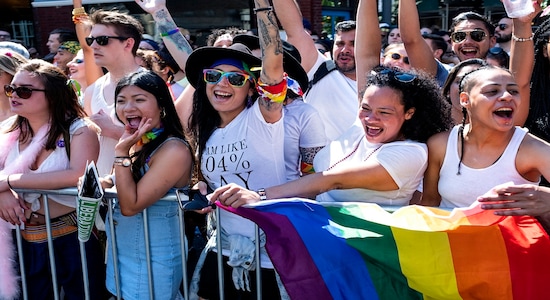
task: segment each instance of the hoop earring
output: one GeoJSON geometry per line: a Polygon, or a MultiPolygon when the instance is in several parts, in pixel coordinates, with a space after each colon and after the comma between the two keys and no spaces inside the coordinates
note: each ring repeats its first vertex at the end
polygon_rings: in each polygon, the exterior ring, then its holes
{"type": "Polygon", "coordinates": [[[166,117],[166,112],[164,107],[162,108],[161,109],[160,116],[162,119],[166,117]]]}

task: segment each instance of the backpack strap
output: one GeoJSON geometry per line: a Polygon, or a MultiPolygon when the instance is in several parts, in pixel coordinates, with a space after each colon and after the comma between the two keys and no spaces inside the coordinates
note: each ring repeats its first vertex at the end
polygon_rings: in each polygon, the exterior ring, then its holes
{"type": "Polygon", "coordinates": [[[322,63],[314,74],[313,79],[309,82],[308,91],[318,82],[327,75],[331,72],[337,69],[337,68],[333,60],[326,60],[326,61],[322,63]]]}

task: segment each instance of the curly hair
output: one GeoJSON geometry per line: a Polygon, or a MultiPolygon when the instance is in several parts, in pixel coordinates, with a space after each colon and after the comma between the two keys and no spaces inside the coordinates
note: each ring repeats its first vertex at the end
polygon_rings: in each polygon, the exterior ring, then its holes
{"type": "Polygon", "coordinates": [[[379,66],[378,65],[367,78],[366,88],[359,93],[362,99],[366,90],[369,86],[388,87],[400,93],[404,107],[404,112],[414,107],[415,111],[411,119],[404,122],[400,130],[404,138],[420,142],[426,142],[428,138],[437,133],[449,130],[452,126],[449,103],[442,96],[437,83],[432,77],[425,73],[418,71],[409,71],[405,73],[398,69],[379,66]]]}
{"type": "MultiPolygon", "coordinates": [[[[163,112],[162,123],[164,130],[157,138],[144,145],[141,150],[135,153],[136,160],[132,166],[133,179],[137,182],[142,177],[141,171],[145,164],[147,159],[156,148],[169,137],[176,137],[184,140],[192,154],[192,150],[184,134],[183,128],[178,116],[171,96],[167,86],[162,78],[152,71],[148,70],[142,70],[128,75],[127,75],[120,80],[117,85],[115,91],[115,99],[124,88],[130,86],[135,86],[155,96],[159,108],[163,112]]],[[[116,117],[121,121],[117,113],[116,117]]],[[[117,101],[115,100],[115,111],[117,101]]]]}
{"type": "MultiPolygon", "coordinates": [[[[69,133],[70,126],[76,118],[85,118],[86,114],[78,101],[78,96],[62,70],[52,64],[40,59],[33,59],[19,66],[18,72],[27,72],[38,79],[44,86],[44,91],[50,115],[50,128],[45,145],[45,150],[52,150],[57,148],[56,143],[59,137],[63,134],[69,133]]],[[[21,129],[20,141],[26,141],[34,136],[34,134],[29,122],[25,117],[17,116],[15,123],[7,130],[10,132],[17,129],[21,129]]]]}
{"type": "Polygon", "coordinates": [[[547,141],[550,141],[550,104],[548,100],[548,96],[550,92],[550,62],[549,58],[545,56],[550,38],[550,19],[546,19],[534,33],[534,46],[535,50],[534,57],[534,65],[531,80],[530,107],[529,113],[525,125],[533,134],[547,141]]]}

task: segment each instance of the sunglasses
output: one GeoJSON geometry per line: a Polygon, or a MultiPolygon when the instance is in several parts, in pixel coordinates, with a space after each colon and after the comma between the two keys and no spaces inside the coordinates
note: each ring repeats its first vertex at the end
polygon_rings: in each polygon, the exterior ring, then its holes
{"type": "Polygon", "coordinates": [[[10,85],[5,85],[4,87],[4,91],[6,96],[11,98],[12,97],[14,92],[18,95],[19,98],[23,99],[27,99],[31,97],[33,91],[46,91],[43,89],[36,89],[22,86],[18,87],[14,87],[10,85]]]}
{"type": "Polygon", "coordinates": [[[508,24],[507,24],[501,23],[503,24],[498,24],[498,28],[501,30],[504,30],[508,28],[508,24]]]}
{"type": "Polygon", "coordinates": [[[409,63],[410,65],[409,58],[407,56],[403,56],[398,53],[391,53],[390,56],[393,60],[401,60],[399,59],[403,58],[403,62],[408,65],[409,63]]]}
{"type": "Polygon", "coordinates": [[[204,78],[204,82],[212,84],[216,84],[221,81],[223,77],[226,77],[230,85],[237,87],[242,87],[251,76],[247,74],[244,74],[240,72],[224,72],[219,70],[213,69],[203,69],[204,78]]]}
{"type": "Polygon", "coordinates": [[[87,45],[90,46],[92,45],[94,41],[96,41],[98,45],[103,46],[107,45],[109,43],[109,39],[117,39],[122,41],[128,39],[127,37],[113,36],[99,36],[97,37],[87,37],[85,38],[86,42],[87,45]]]}
{"type": "Polygon", "coordinates": [[[484,40],[486,36],[486,33],[482,30],[477,29],[479,30],[465,31],[461,31],[453,32],[451,35],[451,40],[456,43],[460,43],[464,41],[466,38],[469,34],[471,39],[477,42],[480,42],[484,40]]]}
{"type": "Polygon", "coordinates": [[[418,77],[414,74],[398,71],[396,71],[392,69],[384,69],[377,73],[383,75],[387,75],[396,80],[403,83],[409,83],[413,81],[418,77]]]}

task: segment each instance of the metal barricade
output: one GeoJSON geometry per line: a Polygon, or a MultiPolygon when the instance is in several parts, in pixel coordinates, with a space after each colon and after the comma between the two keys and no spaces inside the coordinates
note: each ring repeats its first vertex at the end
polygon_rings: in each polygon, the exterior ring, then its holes
{"type": "MultiPolygon", "coordinates": [[[[57,288],[56,267],[52,231],[48,201],[48,195],[67,195],[76,197],[78,193],[77,188],[65,188],[67,189],[51,190],[15,189],[19,193],[37,193],[41,195],[44,207],[51,276],[54,294],[54,299],[60,299],[60,292],[57,288]]],[[[184,211],[180,208],[178,212],[181,248],[182,256],[183,288],[182,288],[184,299],[190,299],[189,290],[189,279],[187,275],[188,245],[185,233],[184,211]]],[[[21,294],[23,299],[28,299],[28,284],[25,272],[25,262],[23,256],[23,248],[21,230],[23,230],[20,226],[16,226],[16,239],[19,267],[21,278],[22,293],[21,294]]],[[[143,212],[144,232],[144,244],[146,251],[146,260],[148,268],[149,298],[154,300],[153,285],[153,277],[151,269],[151,260],[149,232],[147,208],[143,212]]],[[[109,189],[105,191],[104,198],[108,204],[109,225],[105,230],[109,230],[113,238],[108,242],[113,244],[116,240],[113,218],[113,209],[111,203],[116,200],[117,196],[114,190],[109,189]]],[[[81,259],[83,274],[83,284],[85,292],[85,299],[90,300],[88,269],[84,242],[79,242],[81,255],[81,259]]],[[[221,235],[217,234],[217,251],[220,299],[224,299],[223,257],[221,247],[221,235]]],[[[116,295],[116,299],[122,299],[120,287],[120,275],[117,257],[117,247],[113,245],[110,249],[113,256],[113,267],[115,275],[116,295]]],[[[256,258],[256,267],[257,299],[261,299],[261,290],[260,253],[260,243],[255,243],[256,258]]],[[[171,193],[160,199],[160,201],[179,201],[175,193],[171,193]]],[[[221,228],[219,209],[215,209],[217,228],[221,228]]],[[[255,240],[260,241],[259,227],[255,224],[255,240]]],[[[188,201],[188,199],[182,199],[180,195],[180,200],[188,201]]]]}

